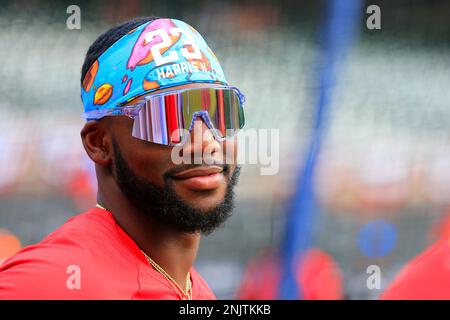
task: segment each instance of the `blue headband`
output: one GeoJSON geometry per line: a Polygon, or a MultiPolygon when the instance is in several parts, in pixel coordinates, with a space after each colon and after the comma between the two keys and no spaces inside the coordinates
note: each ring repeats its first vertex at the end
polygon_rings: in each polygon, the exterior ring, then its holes
{"type": "Polygon", "coordinates": [[[132,100],[138,96],[158,90],[180,85],[198,82],[205,83],[215,83],[228,85],[219,61],[200,34],[193,28],[184,22],[173,19],[157,19],[142,25],[131,31],[116,42],[109,48],[95,61],[87,72],[82,84],[81,93],[85,113],[96,110],[111,109],[122,105],[132,100]]]}

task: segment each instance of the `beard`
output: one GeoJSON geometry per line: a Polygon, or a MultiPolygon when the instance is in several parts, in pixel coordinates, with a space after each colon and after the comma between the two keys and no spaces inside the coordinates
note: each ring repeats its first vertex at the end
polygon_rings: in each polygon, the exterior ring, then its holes
{"type": "MultiPolygon", "coordinates": [[[[237,183],[240,172],[240,167],[236,166],[234,171],[230,173],[230,167],[227,163],[222,165],[227,185],[223,200],[215,206],[207,210],[201,210],[187,203],[174,191],[173,182],[168,171],[164,175],[165,186],[161,187],[152,183],[147,179],[137,176],[127,164],[121,154],[120,149],[115,141],[113,141],[115,156],[113,167],[118,185],[123,193],[133,206],[134,206],[147,216],[160,223],[178,230],[182,232],[193,233],[200,232],[205,235],[208,235],[218,228],[222,226],[227,219],[231,216],[234,208],[234,187],[237,183]]],[[[194,167],[199,165],[191,165],[190,168],[194,167]]]]}

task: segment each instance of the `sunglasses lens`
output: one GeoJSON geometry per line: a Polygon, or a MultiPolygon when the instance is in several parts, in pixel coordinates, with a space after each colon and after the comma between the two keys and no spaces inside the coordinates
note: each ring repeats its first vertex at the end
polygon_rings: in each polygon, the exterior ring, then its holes
{"type": "Polygon", "coordinates": [[[221,139],[234,136],[238,130],[244,126],[245,121],[243,108],[240,95],[236,89],[232,88],[198,88],[175,93],[169,93],[165,95],[161,95],[147,96],[146,103],[141,109],[134,121],[132,135],[137,138],[151,142],[166,145],[175,145],[183,142],[187,131],[191,130],[195,119],[200,116],[217,137],[221,139]]]}

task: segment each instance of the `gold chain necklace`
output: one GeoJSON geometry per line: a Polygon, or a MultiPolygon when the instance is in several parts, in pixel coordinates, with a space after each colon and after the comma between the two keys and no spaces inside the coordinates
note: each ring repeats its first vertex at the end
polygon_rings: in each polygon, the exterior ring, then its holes
{"type": "Polygon", "coordinates": [[[99,204],[97,202],[96,207],[107,211],[108,211],[108,210],[99,204]]]}
{"type": "Polygon", "coordinates": [[[185,290],[183,290],[173,278],[160,266],[143,251],[141,249],[141,251],[152,266],[167,279],[172,286],[180,297],[181,300],[192,300],[192,288],[190,278],[190,272],[187,273],[186,284],[185,290]]]}
{"type": "MultiPolygon", "coordinates": [[[[184,291],[173,278],[160,266],[143,251],[141,249],[141,251],[144,255],[148,261],[153,267],[154,268],[166,278],[173,288],[174,288],[181,300],[192,300],[192,286],[190,278],[190,272],[187,273],[186,286],[184,291]]],[[[96,207],[107,211],[109,211],[108,210],[99,204],[97,202],[96,207]]]]}

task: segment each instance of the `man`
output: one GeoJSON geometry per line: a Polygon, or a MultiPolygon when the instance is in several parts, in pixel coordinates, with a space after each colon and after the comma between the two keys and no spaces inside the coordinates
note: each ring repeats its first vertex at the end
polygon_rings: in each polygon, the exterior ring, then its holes
{"type": "Polygon", "coordinates": [[[236,88],[228,86],[217,58],[197,31],[185,23],[176,19],[140,18],[123,23],[109,30],[98,38],[88,50],[82,70],[82,83],[81,94],[87,121],[81,132],[82,142],[87,153],[95,164],[98,185],[97,206],[83,214],[74,217],[39,243],[25,248],[0,266],[0,298],[7,299],[216,299],[215,295],[193,267],[198,249],[201,234],[209,234],[226,220],[233,208],[233,190],[239,171],[236,165],[236,132],[244,125],[243,108],[244,97],[236,88]]]}

